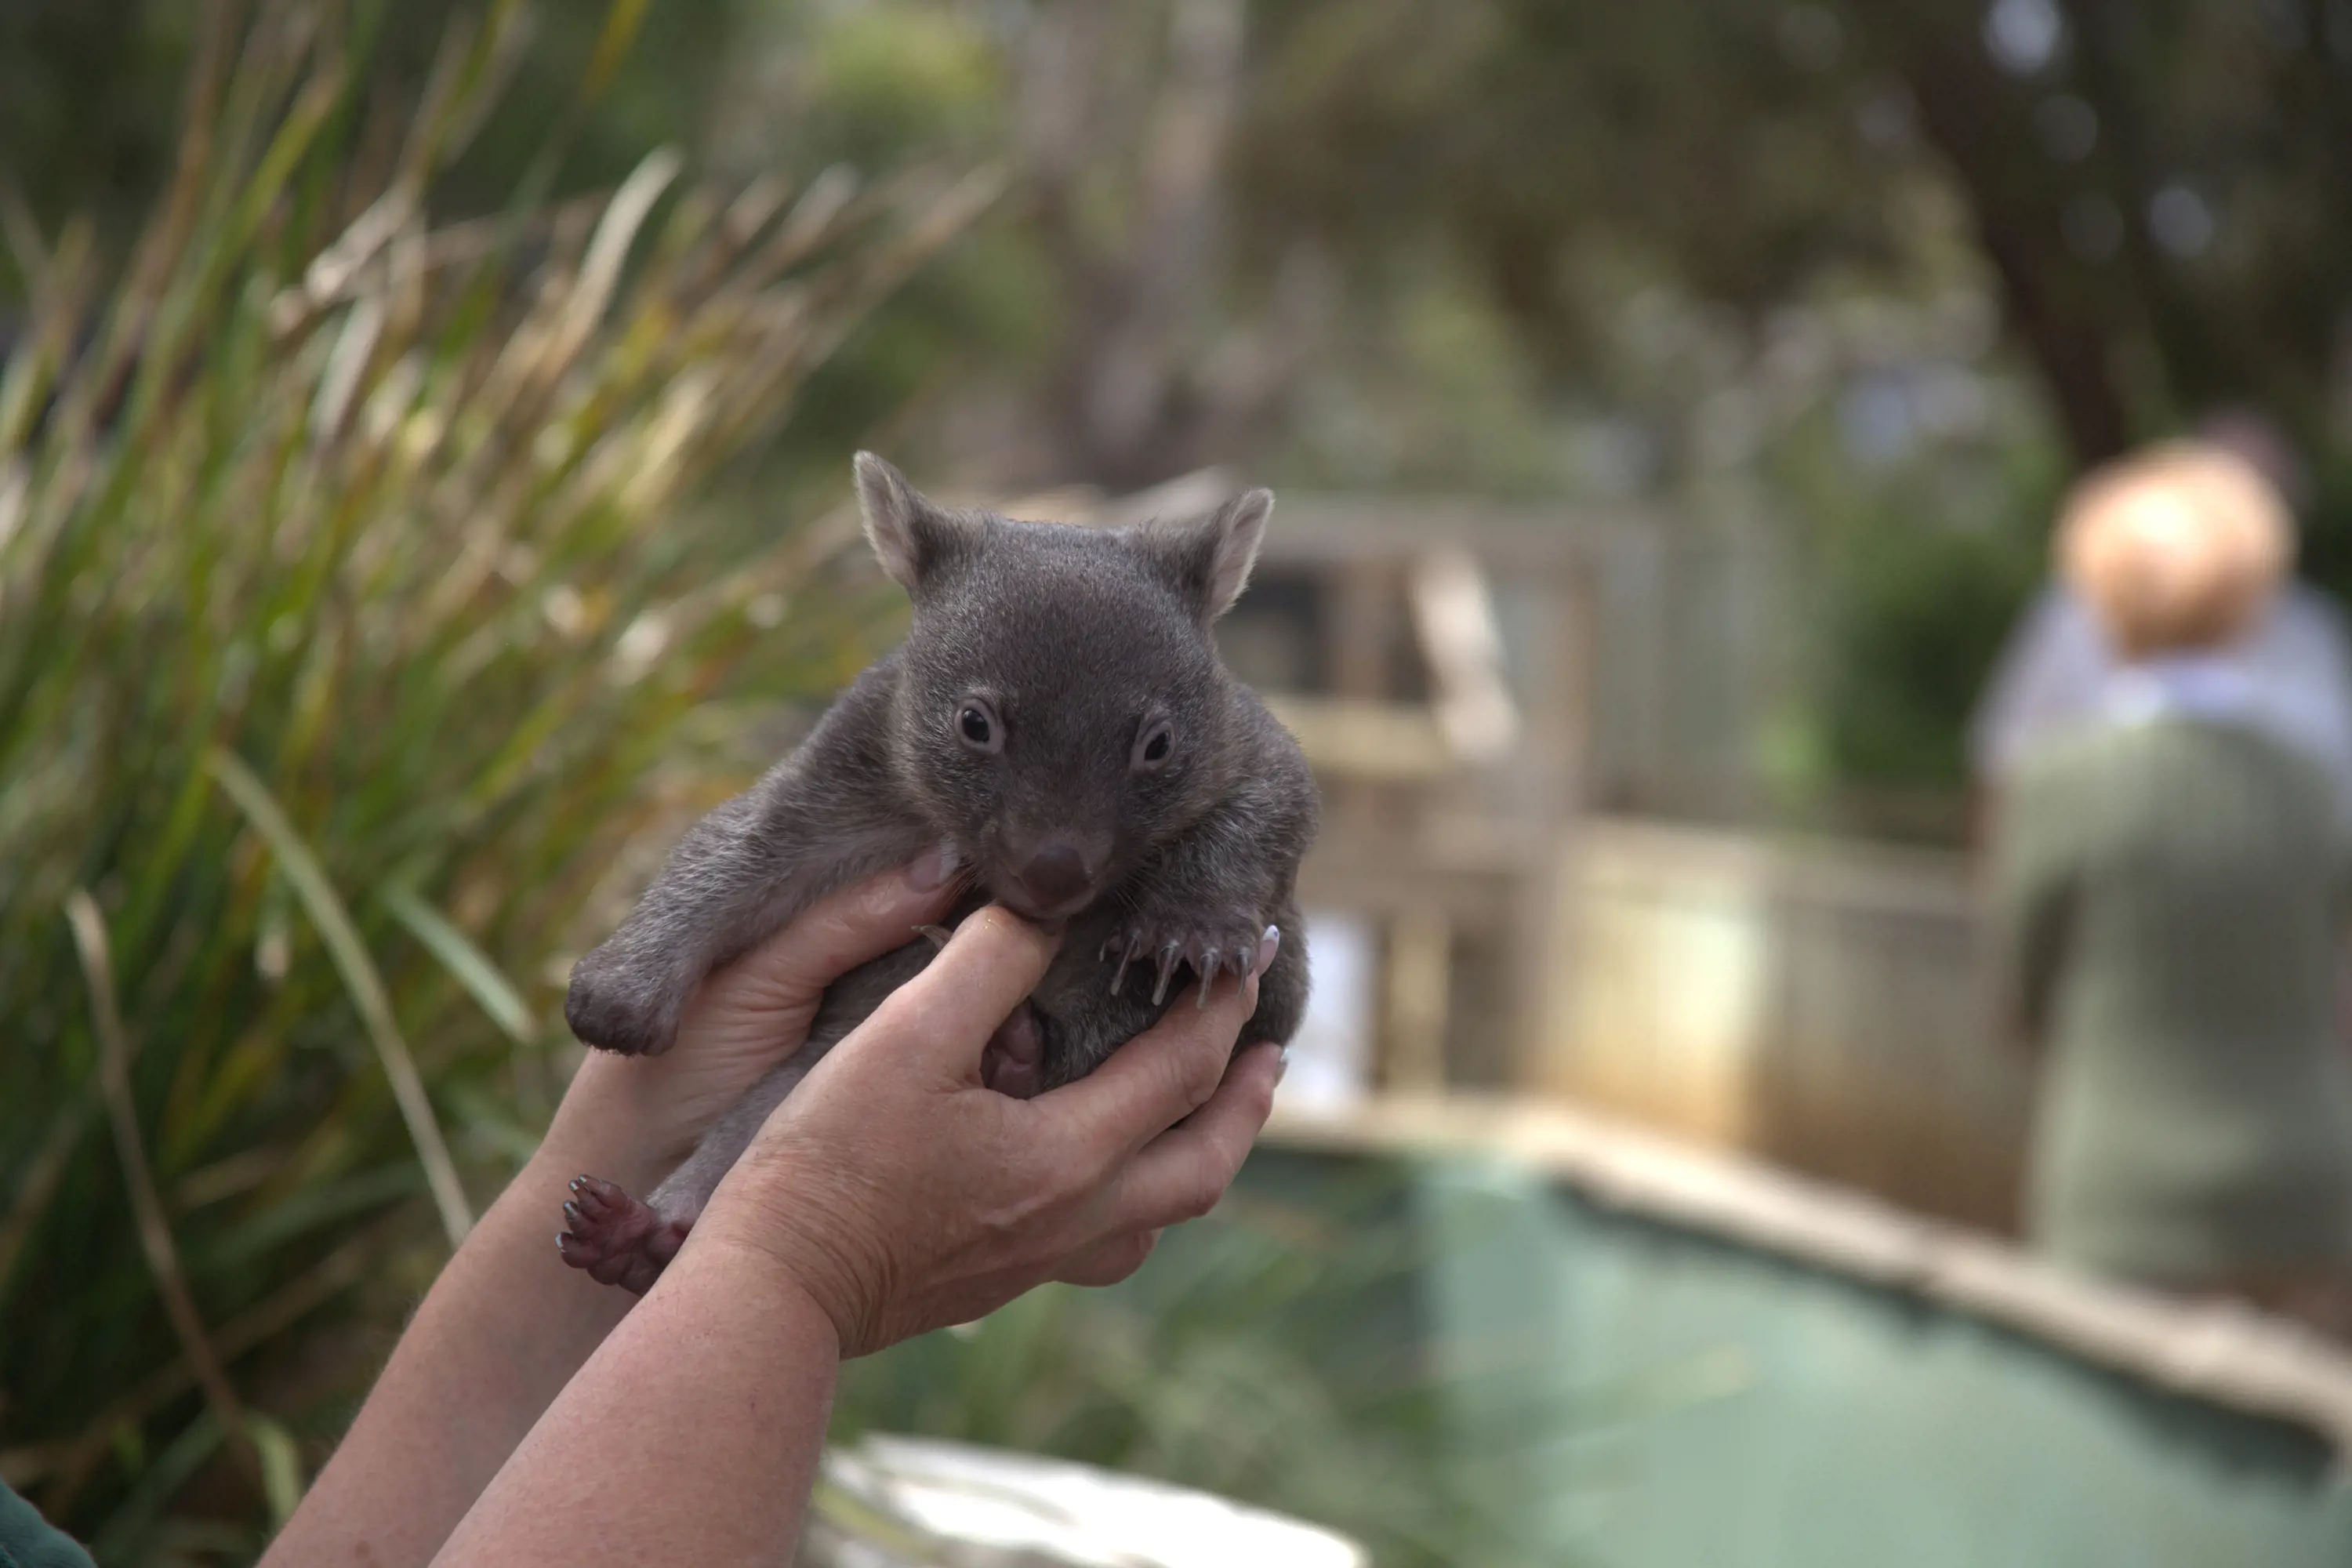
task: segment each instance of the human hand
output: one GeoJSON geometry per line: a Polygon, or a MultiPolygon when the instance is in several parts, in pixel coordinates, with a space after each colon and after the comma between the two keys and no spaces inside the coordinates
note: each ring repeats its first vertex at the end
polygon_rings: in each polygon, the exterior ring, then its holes
{"type": "Polygon", "coordinates": [[[941,920],[961,889],[952,862],[936,851],[823,899],[752,952],[706,979],[687,1008],[674,1047],[660,1056],[627,1057],[592,1049],[582,1063],[546,1141],[571,1170],[599,1170],[625,1186],[643,1189],[687,1157],[712,1121],[771,1068],[803,1044],[827,986],[849,970],[907,944],[916,928],[941,920]]]}
{"type": "Polygon", "coordinates": [[[686,1246],[745,1251],[778,1268],[830,1319],[843,1356],[864,1354],[929,1329],[974,1320],[1049,1278],[1108,1284],[1139,1267],[1160,1226],[1206,1213],[1232,1181],[1270,1109],[1280,1058],[1272,1045],[1231,1054],[1276,945],[1271,929],[1249,976],[1218,984],[1203,1007],[1176,1007],[1084,1079],[1025,1101],[983,1088],[980,1062],[992,1032],[1043,976],[1058,939],[993,906],[967,919],[937,958],[824,1058],[772,1116],[711,1200],[686,1246]]]}

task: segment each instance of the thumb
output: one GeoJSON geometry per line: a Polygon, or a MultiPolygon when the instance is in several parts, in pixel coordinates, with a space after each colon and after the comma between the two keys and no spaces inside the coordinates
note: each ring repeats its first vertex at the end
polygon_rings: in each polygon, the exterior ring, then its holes
{"type": "Polygon", "coordinates": [[[837,890],[812,905],[767,942],[733,966],[746,1003],[775,1009],[803,1005],[812,1010],[827,986],[852,969],[907,944],[912,930],[944,915],[960,891],[957,882],[924,873],[918,866],[885,872],[837,890]]]}
{"type": "Polygon", "coordinates": [[[1061,930],[1034,925],[992,904],[965,919],[939,954],[921,972],[891,994],[856,1034],[870,1036],[876,1045],[887,1041],[900,1058],[958,1081],[978,1083],[981,1055],[995,1030],[1042,979],[1061,941],[1061,930]]]}
{"type": "Polygon", "coordinates": [[[858,965],[907,944],[915,927],[941,917],[957,895],[956,887],[903,870],[886,873],[834,892],[807,910],[761,946],[709,977],[691,1002],[693,1026],[698,1037],[728,1053],[773,1060],[803,1042],[830,984],[858,965]]]}

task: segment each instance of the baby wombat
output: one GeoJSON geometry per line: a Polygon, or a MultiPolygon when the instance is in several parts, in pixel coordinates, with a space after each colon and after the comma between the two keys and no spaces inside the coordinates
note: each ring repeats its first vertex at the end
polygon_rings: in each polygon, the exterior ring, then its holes
{"type": "MultiPolygon", "coordinates": [[[[1210,627],[1245,585],[1273,501],[1252,489],[1202,520],[1109,530],[1024,522],[934,505],[884,460],[860,453],[855,469],[868,536],[885,569],[912,597],[914,619],[904,646],[861,674],[799,747],[752,787],[691,827],[620,929],[573,969],[565,1016],[583,1043],[628,1054],[665,1051],[698,984],[829,892],[938,848],[971,878],[960,914],[992,899],[1033,920],[1067,921],[1064,942],[1041,984],[992,1039],[982,1070],[990,1086],[1024,1098],[1082,1076],[1158,1017],[1173,994],[1248,969],[1271,925],[1280,943],[1240,1043],[1286,1042],[1300,1023],[1308,970],[1293,885],[1318,816],[1315,785],[1294,740],[1219,661],[1210,627]]],[[[597,1279],[643,1292],[673,1256],[713,1190],[767,1116],[821,1056],[931,958],[934,941],[919,939],[847,974],[829,989],[806,1045],[756,1084],[646,1202],[587,1175],[573,1182],[562,1253],[597,1279]]]]}

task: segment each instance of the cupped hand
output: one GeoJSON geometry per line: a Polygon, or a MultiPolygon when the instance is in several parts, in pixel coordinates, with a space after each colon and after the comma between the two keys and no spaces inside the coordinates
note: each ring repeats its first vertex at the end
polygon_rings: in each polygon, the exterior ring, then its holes
{"type": "Polygon", "coordinates": [[[1280,1058],[1271,1045],[1232,1055],[1276,940],[1270,930],[1252,974],[1218,984],[1203,1007],[1178,1006],[1086,1078],[1028,1100],[984,1088],[980,1066],[990,1035],[1044,974],[1058,939],[993,906],[967,918],[939,956],[832,1051],[774,1113],[702,1214],[687,1247],[743,1249],[778,1268],[831,1320],[843,1355],[865,1354],[921,1331],[976,1319],[1047,1279],[1108,1284],[1139,1266],[1160,1227],[1205,1213],[1230,1184],[1270,1110],[1280,1058]]]}
{"type": "Polygon", "coordinates": [[[951,861],[935,851],[819,900],[769,941],[706,980],[687,1009],[672,1049],[657,1057],[627,1058],[592,1049],[583,1061],[550,1134],[549,1143],[579,1152],[569,1156],[577,1169],[595,1169],[627,1186],[648,1186],[686,1157],[712,1121],[767,1070],[803,1044],[827,986],[855,966],[906,945],[919,928],[942,919],[961,889],[951,861]]]}

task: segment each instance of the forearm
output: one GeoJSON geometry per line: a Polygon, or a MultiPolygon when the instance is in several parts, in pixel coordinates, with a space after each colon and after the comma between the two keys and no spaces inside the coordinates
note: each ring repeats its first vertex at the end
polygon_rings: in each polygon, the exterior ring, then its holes
{"type": "Polygon", "coordinates": [[[627,1155],[625,1074],[605,1075],[619,1063],[591,1058],[543,1146],[488,1212],[437,1277],[341,1445],[263,1561],[268,1565],[357,1561],[388,1567],[427,1563],[565,1384],[636,1300],[564,1266],[553,1244],[569,1180],[583,1170],[607,1170],[625,1179],[645,1180],[644,1157],[627,1155]]]}
{"type": "Polygon", "coordinates": [[[834,1323],[772,1258],[755,1249],[704,1241],[698,1232],[635,1311],[613,1331],[533,1429],[436,1560],[444,1564],[569,1564],[608,1562],[786,1563],[793,1557],[821,1450],[840,1356],[834,1323]]]}

